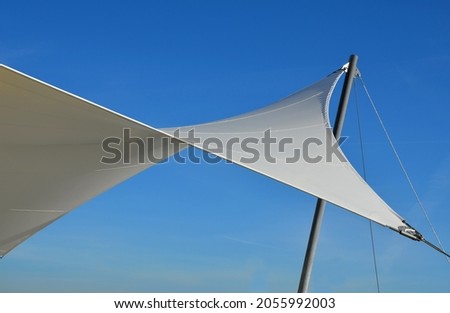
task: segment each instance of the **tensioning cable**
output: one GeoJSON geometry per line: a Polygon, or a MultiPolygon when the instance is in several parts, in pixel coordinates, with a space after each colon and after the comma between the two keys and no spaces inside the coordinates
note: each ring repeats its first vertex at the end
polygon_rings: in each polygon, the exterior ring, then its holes
{"type": "Polygon", "coordinates": [[[450,264],[450,256],[445,250],[441,241],[434,227],[431,222],[429,215],[418,194],[402,161],[384,124],[378,111],[372,98],[369,93],[364,81],[360,75],[358,75],[361,82],[364,90],[375,113],[391,148],[407,181],[410,188],[415,197],[417,202],[419,206],[422,210],[429,225],[438,243],[438,246],[435,245],[428,241],[423,238],[421,240],[426,244],[445,255],[449,264],[450,264]]]}

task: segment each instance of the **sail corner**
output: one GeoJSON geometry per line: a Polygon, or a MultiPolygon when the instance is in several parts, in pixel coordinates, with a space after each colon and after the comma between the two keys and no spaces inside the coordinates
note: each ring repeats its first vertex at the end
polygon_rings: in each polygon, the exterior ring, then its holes
{"type": "Polygon", "coordinates": [[[416,241],[423,241],[424,239],[424,237],[416,230],[410,226],[409,225],[407,226],[400,226],[398,227],[398,231],[400,234],[409,238],[416,241]]]}

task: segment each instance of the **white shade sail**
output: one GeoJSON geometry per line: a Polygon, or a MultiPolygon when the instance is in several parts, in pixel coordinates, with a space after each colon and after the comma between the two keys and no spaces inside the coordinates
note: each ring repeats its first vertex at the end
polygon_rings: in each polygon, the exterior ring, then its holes
{"type": "MultiPolygon", "coordinates": [[[[0,231],[0,257],[27,238],[63,215],[95,196],[153,165],[150,161],[139,164],[137,151],[132,151],[129,162],[120,161],[115,164],[104,164],[99,161],[105,154],[102,149],[102,142],[106,137],[123,137],[123,129],[130,129],[133,136],[145,138],[150,137],[159,138],[165,135],[154,129],[113,112],[8,68],[0,65],[0,231]]],[[[172,154],[178,151],[169,151],[177,145],[161,146],[165,142],[156,140],[154,150],[164,150],[172,154]]]]}
{"type": "Polygon", "coordinates": [[[335,85],[344,70],[339,70],[307,88],[301,90],[280,101],[253,112],[210,123],[176,128],[162,129],[168,134],[176,137],[187,143],[282,182],[339,206],[378,223],[396,230],[405,225],[402,218],[387,205],[360,176],[348,161],[339,147],[330,128],[328,113],[329,100],[335,85]]]}
{"type": "Polygon", "coordinates": [[[123,157],[112,164],[101,163],[102,157],[111,157],[111,153],[106,153],[103,145],[106,138],[123,138],[125,129],[129,130],[134,137],[155,139],[151,147],[155,155],[164,154],[160,161],[184,148],[189,144],[299,189],[395,230],[408,226],[402,220],[365,182],[346,159],[329,129],[328,108],[331,93],[343,70],[338,71],[315,84],[265,108],[232,118],[210,123],[179,128],[155,129],[49,85],[4,66],[0,66],[0,255],[1,257],[21,242],[47,225],[91,198],[158,162],[150,160],[139,160],[138,145],[133,145],[128,161],[123,157]]]}

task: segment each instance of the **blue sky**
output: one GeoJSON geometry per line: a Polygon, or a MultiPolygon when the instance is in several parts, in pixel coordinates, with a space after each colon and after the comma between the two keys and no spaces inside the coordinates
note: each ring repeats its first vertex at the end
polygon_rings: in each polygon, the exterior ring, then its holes
{"type": "MultiPolygon", "coordinates": [[[[450,37],[449,4],[445,1],[283,1],[114,1],[40,2],[10,1],[3,3],[0,24],[0,62],[56,86],[155,127],[165,127],[195,124],[246,112],[273,102],[323,77],[344,64],[352,52],[360,55],[359,68],[436,229],[446,247],[450,249],[450,148],[448,119],[450,99],[450,37]]],[[[21,244],[0,262],[0,291],[190,292],[290,292],[296,290],[313,212],[315,199],[299,191],[237,166],[229,164],[178,164],[171,162],[153,167],[91,200],[21,244]]],[[[320,292],[376,292],[368,220],[329,205],[326,210],[310,290],[320,292]]],[[[374,230],[381,290],[385,292],[450,292],[450,267],[445,258],[429,248],[375,225],[374,230]]],[[[432,233],[403,176],[361,89],[357,87],[362,114],[368,181],[389,204],[434,243],[432,233]]],[[[361,169],[354,98],[350,103],[344,134],[350,137],[343,149],[357,169],[361,169]]]]}

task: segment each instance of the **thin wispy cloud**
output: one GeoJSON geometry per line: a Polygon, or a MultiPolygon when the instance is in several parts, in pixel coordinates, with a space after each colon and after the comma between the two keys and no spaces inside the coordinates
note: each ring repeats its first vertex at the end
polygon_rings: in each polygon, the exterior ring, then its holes
{"type": "Polygon", "coordinates": [[[18,59],[29,57],[37,53],[37,50],[34,48],[6,48],[2,47],[4,48],[0,48],[0,63],[7,63],[12,62],[18,59]]]}
{"type": "Polygon", "coordinates": [[[247,245],[251,245],[261,247],[273,249],[277,249],[277,247],[260,243],[256,242],[233,237],[229,236],[222,236],[222,238],[228,240],[243,244],[247,245]]]}

